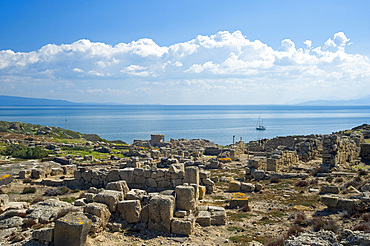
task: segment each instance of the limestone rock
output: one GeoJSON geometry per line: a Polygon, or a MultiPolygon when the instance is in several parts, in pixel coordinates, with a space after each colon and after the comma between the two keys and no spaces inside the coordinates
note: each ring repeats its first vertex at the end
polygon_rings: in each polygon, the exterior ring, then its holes
{"type": "Polygon", "coordinates": [[[127,200],[125,201],[120,201],[117,206],[117,210],[120,214],[122,219],[129,223],[135,223],[139,222],[140,218],[141,210],[141,205],[139,200],[127,200]]]}
{"type": "Polygon", "coordinates": [[[196,222],[202,226],[210,226],[211,224],[211,213],[208,211],[199,211],[198,216],[196,220],[196,222]]]}
{"type": "Polygon", "coordinates": [[[87,236],[90,230],[92,222],[88,219],[85,215],[76,213],[69,213],[63,217],[58,219],[55,223],[54,234],[54,246],[81,246],[85,245],[87,236]]]}
{"type": "Polygon", "coordinates": [[[320,194],[339,194],[340,190],[339,187],[335,186],[322,186],[320,190],[320,194]]]}
{"type": "Polygon", "coordinates": [[[173,218],[173,214],[175,206],[175,201],[174,197],[170,196],[166,196],[158,195],[159,196],[155,196],[150,200],[149,205],[149,214],[148,229],[162,232],[166,232],[170,233],[171,232],[170,227],[171,229],[171,221],[173,218]]]}
{"type": "Polygon", "coordinates": [[[227,189],[231,192],[233,192],[240,191],[241,187],[241,182],[233,180],[234,181],[230,181],[229,185],[229,189],[227,189]]]}
{"type": "Polygon", "coordinates": [[[16,216],[13,217],[1,220],[0,221],[0,229],[5,229],[9,228],[18,227],[22,225],[24,220],[23,218],[16,216]]]}
{"type": "Polygon", "coordinates": [[[177,218],[172,220],[171,225],[171,233],[182,235],[190,235],[194,231],[195,221],[194,217],[189,217],[191,218],[177,218]]]}
{"type": "Polygon", "coordinates": [[[194,187],[192,186],[178,185],[175,190],[176,194],[176,207],[177,209],[181,209],[191,211],[195,209],[196,202],[195,197],[194,191],[194,187]]]}
{"type": "Polygon", "coordinates": [[[255,186],[254,185],[250,183],[246,183],[242,182],[241,185],[241,191],[244,192],[249,192],[249,193],[254,191],[255,190],[255,186]]]}
{"type": "Polygon", "coordinates": [[[84,206],[84,213],[89,213],[94,215],[101,219],[102,223],[102,225],[101,225],[103,229],[105,228],[111,215],[107,205],[102,203],[98,203],[94,202],[95,203],[90,203],[84,206]]]}
{"type": "Polygon", "coordinates": [[[121,201],[123,198],[122,192],[118,191],[110,190],[103,190],[103,191],[97,194],[93,199],[94,202],[99,202],[108,205],[109,209],[111,212],[115,212],[116,211],[116,207],[119,201],[121,201]]]}
{"type": "Polygon", "coordinates": [[[123,195],[124,198],[129,191],[129,188],[125,180],[119,180],[121,181],[111,182],[106,185],[106,189],[109,190],[113,190],[120,191],[124,194],[123,195]]]}
{"type": "Polygon", "coordinates": [[[242,207],[247,207],[248,205],[248,199],[244,193],[239,193],[233,193],[232,198],[230,200],[230,206],[231,208],[242,207]]]}
{"type": "Polygon", "coordinates": [[[74,206],[66,202],[60,201],[57,199],[50,199],[45,201],[44,201],[31,205],[27,211],[28,215],[27,217],[33,219],[37,222],[42,223],[47,223],[51,222],[57,217],[59,213],[65,209],[68,209],[74,206]]]}
{"type": "Polygon", "coordinates": [[[0,194],[0,207],[4,207],[9,205],[9,196],[6,194],[0,194]]]}
{"type": "Polygon", "coordinates": [[[54,228],[40,228],[42,229],[33,230],[32,234],[32,238],[46,244],[53,243],[54,237],[54,228]]]}

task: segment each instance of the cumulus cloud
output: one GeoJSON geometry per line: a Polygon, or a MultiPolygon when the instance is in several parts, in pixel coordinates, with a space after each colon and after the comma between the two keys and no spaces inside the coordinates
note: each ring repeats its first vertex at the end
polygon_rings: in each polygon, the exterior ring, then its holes
{"type": "MultiPolygon", "coordinates": [[[[360,54],[352,54],[346,53],[345,49],[349,44],[350,39],[342,32],[336,33],[321,46],[313,47],[311,40],[306,40],[303,48],[299,48],[291,39],[282,39],[280,48],[274,49],[268,45],[258,40],[250,40],[239,31],[232,32],[222,31],[208,37],[200,35],[189,41],[168,46],[160,46],[150,39],[142,39],[128,43],[121,43],[114,46],[99,42],[93,42],[83,39],[70,44],[57,45],[53,44],[46,45],[36,51],[28,52],[16,52],[9,50],[0,50],[0,83],[4,84],[9,78],[13,78],[15,83],[22,81],[32,88],[34,81],[39,79],[50,82],[55,86],[71,81],[75,84],[77,89],[87,92],[111,93],[115,90],[122,92],[120,88],[125,86],[125,94],[148,93],[154,89],[172,93],[177,91],[181,93],[193,87],[201,91],[221,91],[234,90],[248,92],[264,87],[271,93],[275,90],[300,90],[309,88],[309,83],[318,90],[325,85],[337,86],[343,89],[355,81],[358,92],[370,80],[370,62],[368,57],[360,54]],[[102,83],[109,85],[112,89],[107,90],[100,87],[102,83]],[[81,89],[92,85],[97,88],[81,89]]],[[[58,91],[52,88],[48,90],[58,91]]]]}

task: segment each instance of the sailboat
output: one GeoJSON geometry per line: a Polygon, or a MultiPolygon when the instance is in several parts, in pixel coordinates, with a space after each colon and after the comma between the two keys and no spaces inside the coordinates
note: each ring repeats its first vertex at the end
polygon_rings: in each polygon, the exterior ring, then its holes
{"type": "Polygon", "coordinates": [[[259,118],[256,126],[256,130],[261,131],[266,130],[266,129],[263,125],[263,119],[261,120],[259,116],[259,118]]]}

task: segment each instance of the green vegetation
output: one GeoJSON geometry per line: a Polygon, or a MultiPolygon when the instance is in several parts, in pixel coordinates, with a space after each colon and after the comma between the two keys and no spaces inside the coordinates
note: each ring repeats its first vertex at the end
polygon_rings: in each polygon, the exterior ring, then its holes
{"type": "Polygon", "coordinates": [[[26,146],[18,144],[10,144],[12,145],[7,145],[6,148],[1,150],[0,153],[1,155],[10,156],[23,159],[40,159],[45,157],[48,155],[48,151],[41,147],[37,146],[33,148],[30,148],[26,146]]]}
{"type": "Polygon", "coordinates": [[[34,187],[25,187],[23,190],[22,194],[25,194],[36,193],[36,188],[34,187]]]}
{"type": "Polygon", "coordinates": [[[72,203],[78,198],[72,197],[62,197],[64,198],[60,198],[60,200],[65,202],[72,203]]]}

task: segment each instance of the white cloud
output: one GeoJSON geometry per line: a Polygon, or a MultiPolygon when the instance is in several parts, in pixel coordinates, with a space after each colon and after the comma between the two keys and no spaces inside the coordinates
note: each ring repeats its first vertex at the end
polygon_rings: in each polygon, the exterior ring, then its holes
{"type": "MultiPolygon", "coordinates": [[[[208,36],[200,35],[189,41],[168,46],[160,46],[150,39],[142,39],[128,43],[121,43],[114,46],[98,42],[93,42],[83,39],[70,44],[55,45],[49,44],[36,51],[28,52],[14,52],[10,50],[0,50],[0,85],[9,85],[9,78],[13,78],[14,88],[21,86],[20,82],[27,83],[30,90],[38,90],[33,81],[43,80],[52,87],[58,87],[61,82],[66,89],[67,81],[72,81],[76,88],[86,92],[92,93],[94,89],[82,89],[88,87],[97,88],[104,83],[112,89],[97,89],[101,94],[110,93],[124,86],[127,93],[131,93],[157,90],[162,92],[185,93],[185,89],[198,88],[200,94],[203,89],[206,96],[209,90],[221,93],[227,91],[250,92],[265,89],[264,93],[280,93],[284,90],[301,94],[301,89],[306,89],[305,96],[313,95],[325,87],[327,93],[336,93],[340,90],[347,93],[350,86],[352,95],[363,91],[370,81],[370,63],[369,58],[360,54],[352,54],[346,53],[345,49],[349,44],[350,39],[342,32],[335,33],[333,38],[329,38],[322,46],[313,47],[311,40],[306,40],[303,48],[299,48],[290,38],[282,40],[280,48],[275,50],[266,44],[258,40],[251,41],[239,31],[232,33],[224,31],[208,36]]],[[[58,93],[53,88],[48,89],[58,93]]],[[[13,90],[8,86],[6,90],[13,90]]]]}

